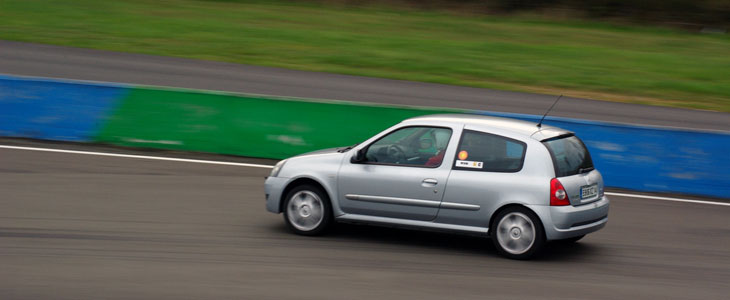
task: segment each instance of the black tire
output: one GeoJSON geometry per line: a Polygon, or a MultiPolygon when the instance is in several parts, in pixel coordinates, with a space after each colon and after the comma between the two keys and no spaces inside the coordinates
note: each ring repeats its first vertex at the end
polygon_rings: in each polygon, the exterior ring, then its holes
{"type": "Polygon", "coordinates": [[[491,239],[498,252],[503,256],[512,259],[524,260],[529,259],[540,253],[544,246],[546,241],[545,234],[541,221],[532,211],[524,207],[516,206],[505,209],[494,218],[489,230],[491,239]],[[529,238],[531,230],[532,238],[529,238]],[[509,246],[514,244],[514,247],[509,246]]]}
{"type": "Polygon", "coordinates": [[[582,239],[586,235],[582,235],[578,236],[566,239],[556,240],[555,242],[562,244],[572,244],[577,242],[582,239]]]}
{"type": "Polygon", "coordinates": [[[333,218],[330,200],[326,192],[317,186],[304,184],[297,186],[288,192],[285,198],[285,204],[283,207],[283,213],[285,222],[291,231],[297,234],[309,236],[314,236],[324,234],[330,226],[333,218]],[[313,218],[317,215],[318,211],[322,219],[318,221],[313,218]]]}

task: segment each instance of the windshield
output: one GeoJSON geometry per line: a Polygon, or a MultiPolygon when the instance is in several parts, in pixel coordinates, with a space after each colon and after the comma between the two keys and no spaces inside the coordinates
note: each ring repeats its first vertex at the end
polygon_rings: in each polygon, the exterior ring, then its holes
{"type": "Polygon", "coordinates": [[[580,139],[573,135],[571,135],[549,140],[543,142],[546,146],[551,154],[555,167],[556,177],[560,177],[569,176],[588,171],[593,170],[594,166],[588,150],[580,139]]]}

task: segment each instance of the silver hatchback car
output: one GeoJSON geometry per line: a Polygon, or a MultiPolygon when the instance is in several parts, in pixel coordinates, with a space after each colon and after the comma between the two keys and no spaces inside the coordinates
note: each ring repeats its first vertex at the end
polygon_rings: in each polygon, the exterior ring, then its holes
{"type": "Polygon", "coordinates": [[[490,237],[498,251],[509,258],[526,259],[538,253],[547,241],[556,240],[572,242],[604,227],[607,222],[609,201],[605,196],[602,176],[594,167],[589,153],[582,141],[572,133],[563,129],[510,119],[471,115],[429,115],[406,120],[355,146],[323,150],[297,156],[278,162],[265,182],[266,204],[267,210],[274,213],[283,213],[285,222],[293,232],[304,235],[320,235],[334,222],[361,223],[467,233],[490,237]]]}

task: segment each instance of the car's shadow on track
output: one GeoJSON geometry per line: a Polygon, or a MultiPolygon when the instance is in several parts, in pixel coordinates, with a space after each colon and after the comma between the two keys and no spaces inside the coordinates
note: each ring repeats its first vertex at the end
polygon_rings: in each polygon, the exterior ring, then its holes
{"type": "MultiPolygon", "coordinates": [[[[425,248],[447,252],[496,257],[501,257],[489,238],[465,235],[415,230],[367,225],[342,224],[338,223],[323,236],[316,238],[329,239],[334,239],[377,244],[393,245],[425,248]]],[[[601,248],[584,241],[576,243],[568,244],[553,242],[547,244],[540,255],[536,256],[531,260],[553,262],[582,261],[598,255],[601,248]]],[[[282,224],[274,229],[283,234],[295,235],[282,224]]]]}

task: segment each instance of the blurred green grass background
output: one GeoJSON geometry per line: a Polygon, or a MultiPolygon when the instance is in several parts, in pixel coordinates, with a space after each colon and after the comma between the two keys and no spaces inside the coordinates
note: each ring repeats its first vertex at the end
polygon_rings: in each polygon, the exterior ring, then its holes
{"type": "Polygon", "coordinates": [[[702,34],[664,28],[621,25],[575,20],[552,20],[534,16],[491,16],[436,10],[427,11],[400,7],[333,5],[285,1],[237,1],[149,0],[114,1],[82,0],[0,0],[0,39],[210,60],[347,74],[574,96],[606,100],[730,112],[730,37],[726,34],[702,34]]]}

